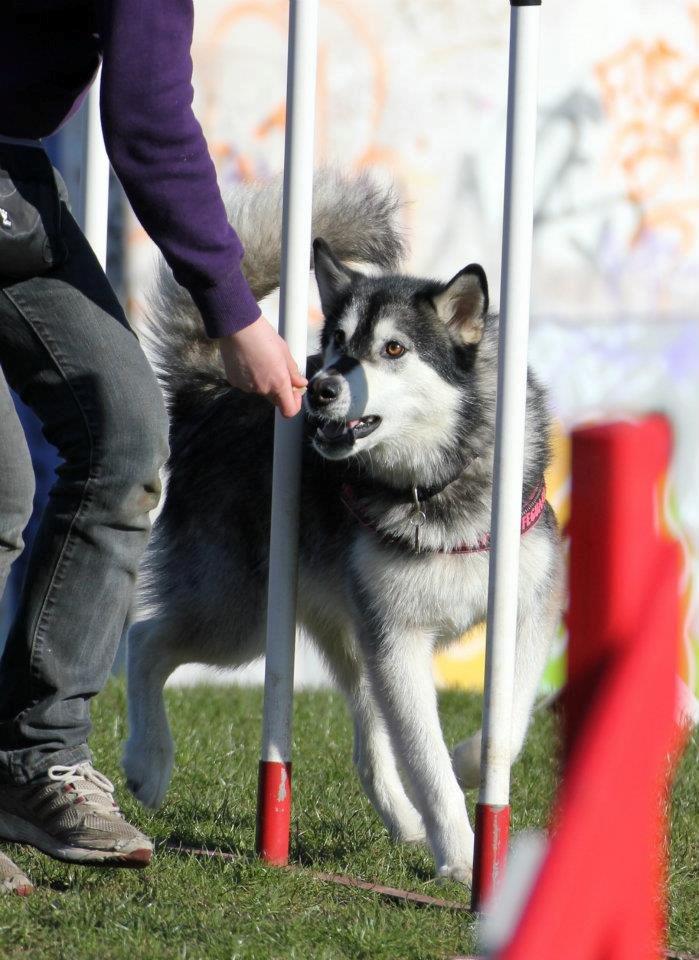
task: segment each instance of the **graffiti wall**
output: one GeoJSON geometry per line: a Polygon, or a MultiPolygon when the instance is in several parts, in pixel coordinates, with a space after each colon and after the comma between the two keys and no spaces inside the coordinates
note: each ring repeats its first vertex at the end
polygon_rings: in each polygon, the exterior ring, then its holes
{"type": "MultiPolygon", "coordinates": [[[[594,0],[581,4],[549,0],[543,5],[533,281],[531,361],[549,385],[562,432],[581,419],[666,409],[678,434],[672,519],[687,544],[688,576],[696,578],[699,519],[695,438],[699,424],[699,307],[699,3],[694,0],[627,0],[622,5],[594,0]]],[[[316,159],[349,168],[372,166],[394,182],[404,202],[403,217],[411,248],[409,269],[446,278],[471,260],[483,262],[496,295],[499,282],[509,6],[504,0],[320,0],[316,159]]],[[[285,65],[288,6],[286,0],[198,0],[194,50],[196,105],[224,185],[277,172],[283,161],[285,65]]],[[[131,315],[139,317],[152,267],[152,250],[141,229],[133,224],[129,247],[131,315]]],[[[458,678],[476,682],[482,669],[482,641],[477,637],[437,668],[445,683],[458,678]]],[[[688,605],[685,682],[696,691],[697,615],[688,605]]],[[[564,511],[567,479],[564,459],[558,463],[555,497],[564,511]]]]}

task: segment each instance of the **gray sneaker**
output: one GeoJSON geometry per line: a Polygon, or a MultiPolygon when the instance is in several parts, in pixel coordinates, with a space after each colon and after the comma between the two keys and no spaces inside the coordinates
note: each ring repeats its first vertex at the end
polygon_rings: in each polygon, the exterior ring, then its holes
{"type": "Polygon", "coordinates": [[[151,861],[153,847],[152,842],[127,822],[113,799],[114,786],[104,775],[95,770],[88,761],[70,766],[55,765],[48,769],[46,778],[24,785],[0,784],[0,837],[11,842],[29,844],[58,859],[74,862],[115,866],[144,867],[151,861]]]}
{"type": "Polygon", "coordinates": [[[18,866],[17,866],[4,854],[0,853],[0,894],[5,893],[13,893],[24,897],[33,891],[33,885],[29,879],[18,866]]]}

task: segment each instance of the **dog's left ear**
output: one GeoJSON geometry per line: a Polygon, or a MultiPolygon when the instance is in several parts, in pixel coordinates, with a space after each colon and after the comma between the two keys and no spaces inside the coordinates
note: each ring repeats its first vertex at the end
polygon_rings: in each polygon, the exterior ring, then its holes
{"type": "Polygon", "coordinates": [[[465,342],[474,344],[480,342],[484,328],[484,320],[489,304],[487,280],[483,268],[477,264],[470,264],[454,276],[439,294],[433,296],[432,301],[438,315],[447,326],[465,342]]]}

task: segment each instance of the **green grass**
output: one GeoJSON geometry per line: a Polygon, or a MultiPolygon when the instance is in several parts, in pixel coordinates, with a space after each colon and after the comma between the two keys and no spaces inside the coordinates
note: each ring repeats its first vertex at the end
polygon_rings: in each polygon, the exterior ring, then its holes
{"type": "MultiPolygon", "coordinates": [[[[31,898],[0,897],[0,956],[5,960],[68,960],[156,960],[174,958],[225,960],[365,958],[369,960],[446,958],[473,948],[473,919],[464,913],[396,904],[362,891],[327,885],[313,879],[307,870],[281,871],[263,866],[253,858],[257,764],[260,732],[261,691],[226,687],[168,691],[168,703],[178,748],[178,767],[164,808],[156,814],[147,814],[128,798],[118,768],[125,713],[123,684],[113,681],[95,703],[93,747],[98,767],[117,782],[119,799],[128,816],[163,844],[169,839],[239,853],[234,861],[201,860],[160,849],[152,866],[143,872],[94,870],[65,866],[29,850],[7,847],[7,852],[28,869],[39,889],[31,898]]],[[[341,696],[330,693],[302,693],[295,706],[293,856],[303,867],[351,874],[356,877],[466,902],[468,893],[456,884],[436,885],[429,855],[421,848],[392,846],[359,788],[351,766],[351,729],[341,696]]],[[[671,807],[670,942],[677,950],[699,950],[699,781],[696,739],[686,752],[677,775],[671,807]]],[[[555,786],[556,721],[549,713],[537,714],[524,757],[514,770],[512,795],[514,830],[545,825],[555,786]]],[[[480,698],[449,692],[440,698],[447,743],[455,742],[479,724],[480,698]]]]}

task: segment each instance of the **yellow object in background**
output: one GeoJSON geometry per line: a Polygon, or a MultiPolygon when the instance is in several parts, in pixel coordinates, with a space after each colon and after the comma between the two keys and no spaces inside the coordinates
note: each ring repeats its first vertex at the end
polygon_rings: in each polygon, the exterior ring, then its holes
{"type": "MultiPolygon", "coordinates": [[[[433,661],[433,672],[438,688],[453,688],[465,690],[479,691],[483,690],[485,663],[485,622],[475,626],[463,636],[459,642],[436,654],[433,661]]],[[[565,528],[569,518],[570,508],[570,438],[557,423],[552,435],[553,459],[545,477],[547,490],[547,498],[556,513],[561,529],[565,528]]],[[[560,643],[555,643],[550,662],[545,675],[545,685],[550,688],[558,686],[562,677],[563,655],[560,643]]]]}

